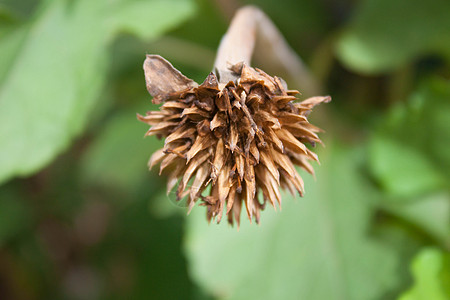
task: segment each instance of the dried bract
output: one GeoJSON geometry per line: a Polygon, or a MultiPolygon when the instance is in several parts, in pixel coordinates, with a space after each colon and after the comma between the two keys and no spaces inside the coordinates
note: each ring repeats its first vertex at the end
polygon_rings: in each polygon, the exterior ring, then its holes
{"type": "Polygon", "coordinates": [[[148,55],[144,65],[147,87],[155,103],[164,102],[159,111],[150,111],[144,116],[138,115],[138,119],[152,126],[146,134],[165,138],[164,148],[154,153],[149,162],[149,168],[160,162],[160,173],[168,171],[168,192],[178,183],[176,193],[178,200],[187,196],[189,212],[198,200],[207,208],[207,217],[209,221],[215,218],[219,223],[225,210],[229,223],[236,221],[239,226],[241,208],[244,203],[249,220],[260,221],[260,212],[268,201],[274,208],[281,203],[280,187],[302,195],[304,188],[302,179],[293,166],[298,165],[313,175],[313,169],[309,162],[313,160],[318,161],[317,155],[304,145],[308,143],[314,145],[321,142],[317,134],[321,130],[308,122],[307,117],[313,107],[318,104],[330,101],[330,97],[313,97],[301,102],[296,102],[297,90],[288,90],[284,81],[241,63],[230,67],[230,73],[234,79],[225,84],[220,82],[212,72],[200,86],[183,75],[168,62],[158,55],[148,55]],[[208,186],[210,190],[204,195],[208,186]]]}

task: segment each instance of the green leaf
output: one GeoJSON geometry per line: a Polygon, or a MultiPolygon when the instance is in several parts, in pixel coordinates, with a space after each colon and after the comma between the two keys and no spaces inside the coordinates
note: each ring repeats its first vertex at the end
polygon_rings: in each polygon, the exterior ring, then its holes
{"type": "Polygon", "coordinates": [[[404,199],[448,187],[450,179],[450,129],[450,83],[442,79],[433,79],[425,83],[411,98],[406,105],[400,104],[394,107],[382,121],[369,142],[369,170],[383,189],[392,195],[403,197],[404,199]]]}
{"type": "Polygon", "coordinates": [[[355,16],[348,29],[344,31],[337,44],[337,54],[340,60],[348,67],[356,71],[366,73],[377,73],[389,71],[404,65],[422,55],[438,53],[445,55],[448,60],[450,56],[450,19],[449,15],[450,7],[450,2],[446,0],[431,0],[427,1],[417,0],[364,0],[355,12],[355,16]]]}
{"type": "Polygon", "coordinates": [[[147,162],[153,152],[162,147],[163,142],[154,137],[144,138],[144,134],[148,129],[148,125],[138,121],[136,117],[136,113],[145,111],[144,107],[149,108],[148,101],[142,101],[142,104],[113,115],[108,122],[104,124],[104,128],[90,145],[81,163],[82,169],[82,177],[86,184],[91,185],[100,185],[129,192],[135,190],[144,181],[148,182],[147,188],[156,189],[155,184],[159,183],[158,178],[151,178],[152,175],[157,176],[156,171],[149,173],[147,166],[147,162]]]}
{"type": "Polygon", "coordinates": [[[441,251],[441,250],[434,248],[429,248],[421,251],[414,260],[412,264],[412,272],[414,276],[415,282],[412,288],[403,294],[398,300],[426,300],[430,299],[437,300],[444,300],[449,299],[450,293],[450,255],[441,251]]]}
{"type": "Polygon", "coordinates": [[[125,30],[135,33],[143,38],[153,38],[192,15],[194,8],[192,1],[188,0],[118,1],[93,1],[87,0],[67,1],[44,1],[37,14],[27,26],[18,28],[3,37],[0,42],[0,124],[0,182],[17,175],[23,176],[33,173],[47,164],[58,154],[68,146],[72,139],[81,132],[96,101],[99,97],[106,77],[106,67],[108,62],[107,45],[120,30],[125,30]]]}
{"type": "Polygon", "coordinates": [[[377,241],[366,236],[371,217],[371,211],[367,201],[375,195],[358,171],[361,152],[346,148],[340,148],[335,145],[327,144],[327,152],[320,155],[322,164],[317,170],[317,180],[313,181],[311,176],[305,176],[306,196],[295,200],[292,196],[283,195],[283,210],[275,213],[270,206],[263,212],[260,226],[244,223],[238,232],[225,224],[208,226],[205,220],[203,207],[195,207],[187,220],[186,250],[192,274],[197,283],[219,298],[238,299],[375,299],[394,287],[398,281],[395,268],[398,262],[394,252],[377,241]]]}
{"type": "Polygon", "coordinates": [[[370,164],[374,175],[379,181],[383,188],[394,195],[405,196],[413,196],[418,193],[422,193],[438,189],[444,186],[444,182],[442,176],[435,168],[425,155],[421,154],[419,150],[400,143],[398,141],[381,137],[376,137],[371,140],[370,149],[372,153],[370,164]]]}
{"type": "Polygon", "coordinates": [[[423,197],[419,197],[410,201],[397,201],[389,199],[381,206],[386,210],[403,219],[416,225],[428,233],[438,241],[446,248],[450,249],[450,195],[446,192],[442,192],[423,197]]]}
{"type": "Polygon", "coordinates": [[[0,3],[0,37],[7,30],[9,26],[13,26],[17,21],[17,17],[11,10],[7,8],[4,4],[0,3]]]}
{"type": "Polygon", "coordinates": [[[14,17],[14,19],[22,19],[29,18],[35,10],[38,5],[40,1],[41,0],[19,0],[21,1],[13,0],[1,0],[0,3],[0,12],[3,9],[10,12],[14,17]]]}

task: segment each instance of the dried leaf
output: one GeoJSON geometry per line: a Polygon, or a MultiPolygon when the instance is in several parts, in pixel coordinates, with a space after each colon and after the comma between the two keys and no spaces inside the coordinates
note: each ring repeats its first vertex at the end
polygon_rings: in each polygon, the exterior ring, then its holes
{"type": "Polygon", "coordinates": [[[199,86],[194,81],[188,78],[175,68],[165,59],[158,55],[148,55],[143,65],[147,89],[154,98],[154,103],[158,104],[169,98],[170,95],[184,91],[199,86]]]}

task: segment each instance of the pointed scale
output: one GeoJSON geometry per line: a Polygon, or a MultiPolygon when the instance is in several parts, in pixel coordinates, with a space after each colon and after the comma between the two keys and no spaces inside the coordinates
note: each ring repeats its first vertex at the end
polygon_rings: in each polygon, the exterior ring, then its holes
{"type": "Polygon", "coordinates": [[[187,168],[179,185],[179,190],[177,191],[183,191],[186,187],[188,182],[193,175],[194,173],[201,164],[207,160],[210,155],[209,151],[208,150],[204,150],[204,151],[198,154],[198,156],[187,165],[187,168]]]}
{"type": "Polygon", "coordinates": [[[199,194],[202,190],[204,186],[204,185],[208,179],[210,170],[210,165],[206,162],[205,161],[198,169],[194,180],[192,185],[190,189],[190,198],[189,203],[188,214],[189,214],[195,204],[196,199],[197,199],[199,194]]]}
{"type": "Polygon", "coordinates": [[[253,200],[255,196],[256,192],[256,183],[255,178],[254,167],[246,161],[246,171],[244,176],[245,188],[245,202],[249,219],[253,218],[252,217],[253,211],[253,200]]]}

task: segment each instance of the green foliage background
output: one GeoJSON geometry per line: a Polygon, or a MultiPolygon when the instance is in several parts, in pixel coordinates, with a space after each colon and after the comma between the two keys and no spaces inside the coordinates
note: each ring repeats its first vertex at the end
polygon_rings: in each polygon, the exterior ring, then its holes
{"type": "Polygon", "coordinates": [[[446,0],[276,1],[151,0],[0,0],[0,299],[364,299],[437,300],[450,299],[450,2],[446,0]],[[162,144],[155,138],[142,138],[148,127],[136,120],[135,114],[155,109],[145,88],[142,65],[146,53],[161,54],[188,76],[201,83],[212,67],[215,50],[236,7],[256,3],[268,14],[334,101],[315,110],[312,122],[327,131],[322,136],[327,147],[318,147],[321,166],[316,165],[316,180],[305,174],[306,197],[297,199],[284,193],[282,211],[264,210],[260,226],[244,221],[239,231],[224,224],[206,224],[203,207],[196,207],[189,217],[165,191],[165,180],[145,167],[149,155],[162,144]]]}

